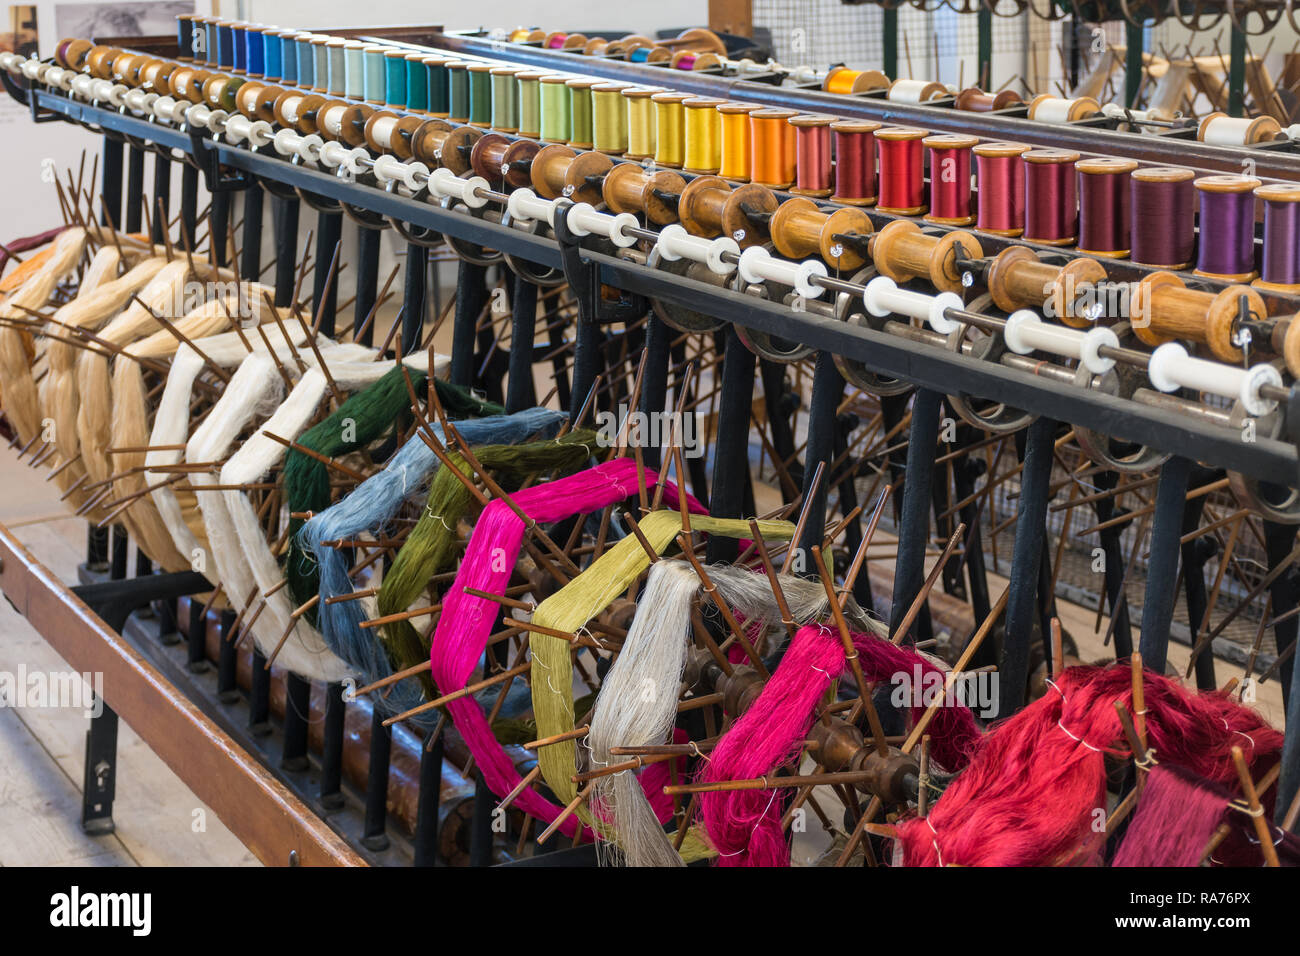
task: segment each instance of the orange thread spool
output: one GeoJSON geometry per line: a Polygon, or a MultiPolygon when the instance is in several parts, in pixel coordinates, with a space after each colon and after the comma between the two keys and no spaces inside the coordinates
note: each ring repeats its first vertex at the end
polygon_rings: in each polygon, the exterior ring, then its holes
{"type": "Polygon", "coordinates": [[[722,123],[722,145],[719,175],[726,179],[747,182],[750,178],[751,146],[751,134],[750,114],[760,108],[754,105],[737,103],[723,103],[717,107],[722,123]]]}
{"type": "Polygon", "coordinates": [[[796,111],[781,109],[763,109],[750,112],[751,132],[751,181],[772,188],[785,189],[794,184],[797,164],[795,130],[788,121],[796,115],[796,111]]]}
{"type": "Polygon", "coordinates": [[[844,66],[832,68],[823,82],[823,91],[843,95],[886,89],[890,84],[889,79],[879,71],[856,71],[844,66]]]}

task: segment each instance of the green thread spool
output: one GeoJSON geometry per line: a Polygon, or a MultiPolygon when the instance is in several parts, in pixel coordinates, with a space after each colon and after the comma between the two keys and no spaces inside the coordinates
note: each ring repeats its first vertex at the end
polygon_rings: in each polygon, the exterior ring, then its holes
{"type": "Polygon", "coordinates": [[[369,46],[364,48],[364,97],[367,102],[377,104],[384,104],[385,78],[386,67],[384,54],[388,48],[381,46],[369,46]]]}
{"type": "Polygon", "coordinates": [[[324,93],[329,91],[329,51],[326,45],[329,38],[318,34],[310,42],[314,64],[313,85],[313,90],[324,93]]]}
{"type": "Polygon", "coordinates": [[[425,58],[429,99],[429,110],[434,116],[445,117],[449,115],[450,105],[450,95],[447,64],[447,60],[441,57],[430,56],[425,58]]]}
{"type": "Polygon", "coordinates": [[[384,101],[386,105],[400,108],[405,107],[407,101],[406,90],[406,79],[405,54],[396,50],[390,50],[385,53],[385,86],[384,101]]]}
{"type": "Polygon", "coordinates": [[[470,99],[469,125],[481,128],[491,127],[492,113],[492,90],[491,65],[484,63],[472,63],[467,67],[470,99]]]}
{"type": "Polygon", "coordinates": [[[462,61],[447,64],[449,85],[449,119],[454,122],[464,123],[468,121],[470,113],[470,102],[468,64],[462,61]]]}
{"type": "Polygon", "coordinates": [[[423,113],[428,111],[429,105],[427,74],[423,54],[412,53],[405,56],[406,86],[406,104],[408,109],[423,113]]]}
{"type": "Polygon", "coordinates": [[[684,100],[691,97],[687,94],[668,91],[654,94],[651,99],[655,109],[656,150],[654,157],[656,164],[679,169],[684,163],[685,119],[684,100]]]}
{"type": "Polygon", "coordinates": [[[365,74],[364,57],[364,44],[359,41],[348,41],[344,47],[345,66],[344,95],[353,99],[364,99],[364,78],[365,74]]]}
{"type": "Polygon", "coordinates": [[[569,140],[571,127],[569,91],[566,86],[566,78],[562,76],[546,76],[539,79],[540,89],[541,123],[540,138],[547,142],[565,143],[569,140]]]}
{"type": "Polygon", "coordinates": [[[623,91],[622,96],[626,102],[628,139],[628,145],[624,155],[628,159],[644,160],[653,158],[656,151],[656,131],[654,109],[652,97],[657,90],[641,87],[633,87],[623,91]]]}
{"type": "Polygon", "coordinates": [[[521,72],[516,74],[518,109],[518,132],[522,137],[539,138],[541,130],[540,79],[545,74],[538,72],[521,72]]]}
{"type": "Polygon", "coordinates": [[[501,132],[514,133],[519,129],[518,91],[515,78],[519,70],[513,67],[495,67],[490,72],[492,89],[491,104],[492,128],[501,132]]]}
{"type": "Polygon", "coordinates": [[[595,150],[614,155],[621,155],[628,150],[628,116],[623,91],[628,88],[625,84],[613,83],[601,83],[592,87],[592,137],[595,150]]]}
{"type": "Polygon", "coordinates": [[[567,80],[570,102],[570,137],[569,144],[575,148],[590,149],[593,144],[593,117],[592,88],[597,82],[583,77],[567,80]]]}
{"type": "Polygon", "coordinates": [[[341,39],[332,39],[324,45],[327,54],[328,70],[328,92],[334,96],[346,96],[346,68],[345,41],[341,39]]]}

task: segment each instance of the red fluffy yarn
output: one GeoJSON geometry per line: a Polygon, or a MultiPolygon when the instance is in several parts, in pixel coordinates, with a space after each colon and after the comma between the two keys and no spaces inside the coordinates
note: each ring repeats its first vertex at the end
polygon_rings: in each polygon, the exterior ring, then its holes
{"type": "MultiPolygon", "coordinates": [[[[1025,866],[1076,863],[1081,846],[1096,846],[1094,825],[1105,818],[1105,753],[1130,757],[1113,702],[1122,701],[1131,709],[1131,671],[1125,663],[1102,668],[1078,667],[1067,670],[1050,693],[1003,722],[984,737],[969,767],[951,784],[927,818],[907,820],[897,828],[905,865],[1025,866]]],[[[1165,677],[1147,671],[1144,684],[1148,741],[1159,763],[1181,767],[1195,776],[1233,788],[1236,779],[1230,748],[1241,745],[1256,777],[1276,760],[1283,736],[1263,722],[1259,715],[1219,693],[1194,694],[1165,677]]]]}

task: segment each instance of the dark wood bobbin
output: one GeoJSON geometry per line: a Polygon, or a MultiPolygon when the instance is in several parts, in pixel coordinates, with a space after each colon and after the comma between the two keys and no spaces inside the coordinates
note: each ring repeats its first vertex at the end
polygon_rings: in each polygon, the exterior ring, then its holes
{"type": "Polygon", "coordinates": [[[1005,89],[996,93],[988,93],[976,87],[961,90],[954,99],[954,107],[959,110],[977,112],[992,112],[1023,105],[1023,99],[1011,89],[1005,89]]]}
{"type": "Polygon", "coordinates": [[[839,208],[829,213],[823,211],[809,198],[795,197],[781,204],[770,219],[769,228],[772,243],[783,256],[801,260],[817,254],[832,268],[842,271],[856,270],[867,262],[866,250],[834,237],[839,236],[860,236],[865,240],[874,230],[870,218],[862,209],[854,207],[839,208]]]}
{"type": "Polygon", "coordinates": [[[467,125],[453,128],[444,141],[440,153],[441,165],[449,169],[458,176],[464,175],[471,169],[471,157],[473,147],[484,134],[482,129],[467,125]]]}
{"type": "Polygon", "coordinates": [[[602,186],[602,195],[608,210],[617,213],[645,214],[649,221],[660,226],[678,222],[678,204],[662,197],[667,196],[680,197],[686,185],[684,177],[672,170],[647,171],[635,162],[616,163],[606,174],[602,186]]]}
{"type": "Polygon", "coordinates": [[[490,132],[481,137],[473,146],[470,157],[470,165],[475,174],[493,182],[501,180],[501,169],[506,151],[513,142],[511,138],[500,133],[490,132]]]}
{"type": "Polygon", "coordinates": [[[871,254],[878,272],[901,284],[915,278],[926,278],[940,291],[962,293],[961,274],[957,267],[958,245],[967,259],[983,258],[983,250],[975,236],[963,230],[952,230],[940,236],[926,235],[915,222],[899,219],[888,224],[871,240],[871,254]]]}
{"type": "Polygon", "coordinates": [[[504,152],[499,172],[505,183],[514,188],[528,187],[531,183],[531,165],[533,159],[542,147],[540,143],[529,139],[517,139],[504,152]]]}

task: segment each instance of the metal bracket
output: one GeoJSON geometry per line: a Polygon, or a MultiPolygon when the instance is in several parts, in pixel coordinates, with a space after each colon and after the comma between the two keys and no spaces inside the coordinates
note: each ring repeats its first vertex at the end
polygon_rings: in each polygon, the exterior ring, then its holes
{"type": "Polygon", "coordinates": [[[587,323],[612,323],[633,321],[645,313],[649,307],[647,297],[619,289],[617,299],[606,299],[603,293],[608,287],[601,282],[601,269],[599,264],[583,256],[580,237],[571,232],[567,225],[567,214],[574,204],[566,199],[556,203],[553,229],[560,244],[563,271],[578,303],[580,321],[587,323]]]}
{"type": "Polygon", "coordinates": [[[203,174],[205,185],[210,193],[241,191],[255,184],[256,180],[252,174],[242,170],[231,172],[220,164],[218,150],[206,145],[207,138],[205,133],[187,125],[186,131],[190,139],[192,153],[198,167],[203,174]]]}

